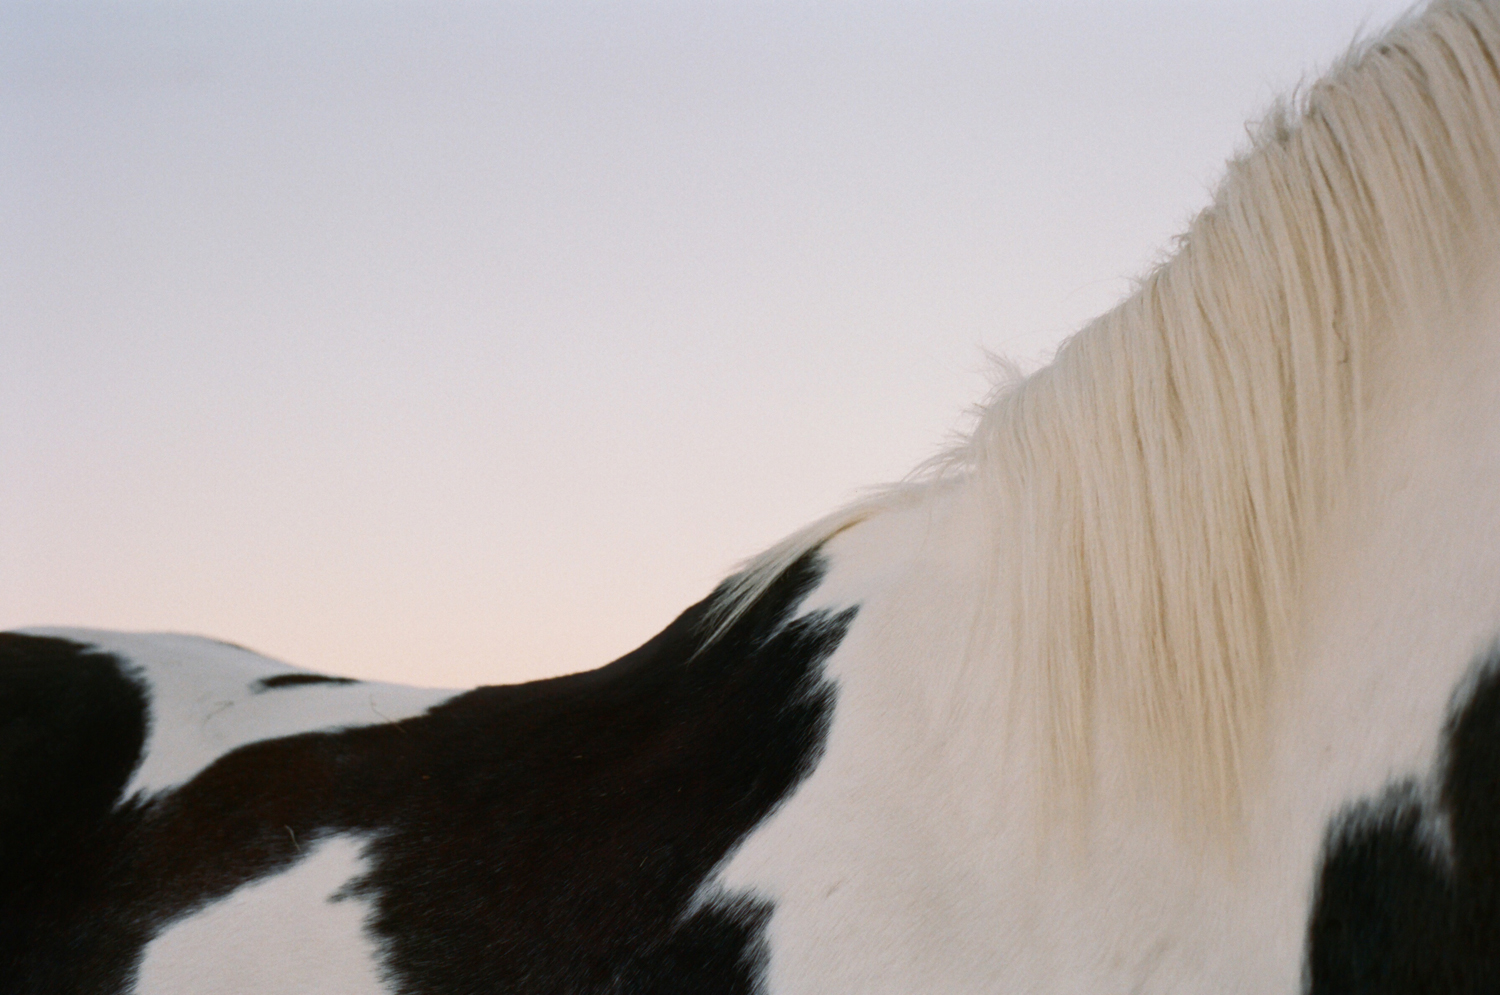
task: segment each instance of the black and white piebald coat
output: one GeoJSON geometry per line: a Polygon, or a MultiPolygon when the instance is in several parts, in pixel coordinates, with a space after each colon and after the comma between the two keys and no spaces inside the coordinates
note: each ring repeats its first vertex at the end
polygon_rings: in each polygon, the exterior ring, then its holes
{"type": "Polygon", "coordinates": [[[995,396],[969,442],[923,477],[828,518],[769,552],[638,650],[599,670],[529,684],[460,691],[413,689],[310,674],[229,644],[189,636],[39,629],[0,635],[0,993],[7,995],[626,993],[1476,993],[1500,990],[1500,0],[1440,0],[1271,117],[1177,251],[1130,299],[1071,339],[1052,366],[995,396]]]}
{"type": "MultiPolygon", "coordinates": [[[[1109,852],[1082,866],[1057,853],[1040,860],[1037,842],[988,805],[1017,797],[986,755],[940,728],[922,664],[956,649],[926,625],[885,633],[865,621],[902,625],[910,594],[864,558],[905,547],[904,573],[932,571],[933,525],[915,510],[837,539],[790,569],[726,635],[704,648],[705,602],[637,651],[598,671],[517,686],[446,692],[322,677],[201,637],[56,629],[0,635],[3,871],[0,972],[4,992],[189,993],[943,991],[1295,991],[1306,974],[1313,992],[1495,991],[1500,973],[1500,653],[1402,664],[1403,682],[1372,679],[1411,647],[1356,643],[1369,662],[1343,670],[1343,692],[1320,703],[1311,687],[1295,710],[1319,730],[1284,760],[1302,775],[1267,802],[1236,864],[1198,864],[1143,812],[1097,835],[1109,852]],[[912,661],[899,675],[880,674],[890,655],[912,661]],[[868,610],[853,600],[844,573],[867,592],[868,610]]],[[[943,585],[930,575],[920,586],[944,602],[943,585]]]]}

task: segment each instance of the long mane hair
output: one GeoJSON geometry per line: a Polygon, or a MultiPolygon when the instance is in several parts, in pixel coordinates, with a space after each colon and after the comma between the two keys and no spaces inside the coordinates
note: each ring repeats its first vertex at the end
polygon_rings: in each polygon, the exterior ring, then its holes
{"type": "Polygon", "coordinates": [[[1167,260],[1144,278],[1128,298],[1069,338],[1048,367],[996,390],[969,439],[936,460],[920,478],[885,489],[813,525],[753,560],[733,579],[721,620],[736,614],[803,552],[873,514],[954,482],[982,488],[988,549],[995,571],[993,612],[1005,613],[1000,640],[975,643],[998,666],[1011,666],[1033,707],[1053,776],[1085,786],[1093,777],[1098,722],[1117,722],[1143,768],[1159,772],[1209,812],[1231,817],[1258,752],[1269,693],[1284,669],[1296,665],[1297,610],[1310,538],[1341,498],[1359,464],[1362,424],[1373,403],[1366,381],[1372,349],[1384,335],[1400,335],[1427,304],[1473,292],[1477,244],[1500,230],[1500,4],[1490,0],[1437,0],[1379,38],[1358,44],[1323,79],[1273,108],[1167,260]]]}

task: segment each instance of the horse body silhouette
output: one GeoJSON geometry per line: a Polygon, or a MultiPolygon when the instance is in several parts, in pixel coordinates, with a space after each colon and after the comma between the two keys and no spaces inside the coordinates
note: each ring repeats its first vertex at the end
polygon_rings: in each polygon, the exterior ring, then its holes
{"type": "Polygon", "coordinates": [[[600,670],[515,686],[429,691],[322,676],[200,637],[38,629],[0,635],[0,990],[9,993],[371,993],[1488,992],[1500,990],[1500,358],[1500,2],[1440,1],[1353,53],[1297,101],[1272,111],[1176,252],[1125,301],[1068,340],[1051,366],[998,388],[970,437],[912,479],[829,516],[756,559],[644,646],[600,670]]]}

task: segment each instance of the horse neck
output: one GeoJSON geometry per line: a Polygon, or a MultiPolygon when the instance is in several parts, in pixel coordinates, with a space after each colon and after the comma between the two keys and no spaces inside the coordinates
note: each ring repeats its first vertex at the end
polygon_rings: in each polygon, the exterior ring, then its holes
{"type": "MultiPolygon", "coordinates": [[[[1474,268],[1451,304],[1411,309],[1370,333],[1360,387],[1357,445],[1331,456],[1351,461],[1348,475],[1300,542],[1296,594],[1284,618],[1283,656],[1259,693],[1253,730],[1259,739],[1237,776],[1249,796],[1219,814],[1242,820],[1239,805],[1261,798],[1283,740],[1305,734],[1285,710],[1344,673],[1401,688],[1418,665],[1432,680],[1423,684],[1440,713],[1453,686],[1453,667],[1467,664],[1500,629],[1500,544],[1485,539],[1500,534],[1500,291],[1498,254],[1474,268]]],[[[982,468],[905,508],[875,516],[828,544],[846,593],[829,598],[863,602],[862,619],[883,634],[855,654],[856,665],[879,674],[888,715],[904,715],[907,728],[933,752],[953,757],[975,802],[1002,783],[1012,806],[1023,796],[1039,815],[1077,788],[1055,762],[1048,723],[1066,686],[1026,651],[1024,594],[1037,536],[1068,536],[1077,526],[1037,518],[1078,512],[1054,496],[1001,494],[982,468]]],[[[1133,715],[1104,700],[1090,703],[1088,789],[1153,770],[1143,759],[1133,715]]],[[[1174,783],[1145,783],[1153,805],[1200,823],[1205,815],[1174,783]]],[[[1062,675],[1097,689],[1120,677],[1079,668],[1062,675]]],[[[1184,490],[1199,484],[1192,466],[1176,466],[1184,490]]],[[[1000,483],[1020,489],[1036,478],[1014,477],[1000,483]]],[[[1142,789],[1139,777],[1121,795],[1142,789]]]]}
{"type": "MultiPolygon", "coordinates": [[[[1413,330],[1418,349],[1396,341],[1379,355],[1369,380],[1370,402],[1359,466],[1342,513],[1326,524],[1310,550],[1298,650],[1307,677],[1289,673],[1287,695],[1304,694],[1343,672],[1351,684],[1425,692],[1431,723],[1440,724],[1466,671],[1500,635],[1500,369],[1500,282],[1480,280],[1473,299],[1429,318],[1435,327],[1413,330]]],[[[1488,263],[1488,272],[1500,276],[1499,254],[1488,263]]]]}

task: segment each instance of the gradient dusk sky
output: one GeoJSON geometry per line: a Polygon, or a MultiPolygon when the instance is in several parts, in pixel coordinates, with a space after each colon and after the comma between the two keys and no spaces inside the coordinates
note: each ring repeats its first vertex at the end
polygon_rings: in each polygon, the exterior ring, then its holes
{"type": "Polygon", "coordinates": [[[873,484],[899,477],[942,444],[986,391],[985,349],[1037,365],[1062,337],[1116,301],[1169,248],[1271,98],[1321,71],[1361,31],[1387,24],[1406,4],[1365,0],[995,3],[82,3],[10,1],[0,6],[0,627],[53,624],[201,632],[328,672],[432,685],[500,683],[601,665],[648,638],[744,558],[873,484]]]}

